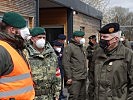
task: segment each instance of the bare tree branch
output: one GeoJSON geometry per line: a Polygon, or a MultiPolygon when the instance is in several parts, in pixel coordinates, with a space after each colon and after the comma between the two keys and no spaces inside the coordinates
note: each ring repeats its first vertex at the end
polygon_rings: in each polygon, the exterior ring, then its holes
{"type": "Polygon", "coordinates": [[[87,4],[88,4],[93,7],[103,12],[104,12],[105,9],[109,3],[110,0],[81,0],[81,1],[86,3],[87,4]]]}

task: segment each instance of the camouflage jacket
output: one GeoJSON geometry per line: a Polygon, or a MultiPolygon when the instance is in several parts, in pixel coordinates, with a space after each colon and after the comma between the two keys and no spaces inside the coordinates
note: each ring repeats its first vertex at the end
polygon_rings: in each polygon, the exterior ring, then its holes
{"type": "MultiPolygon", "coordinates": [[[[43,52],[41,53],[34,49],[32,45],[28,45],[26,49],[24,50],[24,54],[25,53],[27,58],[29,61],[31,67],[32,73],[33,76],[32,76],[35,83],[35,89],[36,91],[41,90],[41,92],[43,91],[48,92],[46,95],[52,94],[54,96],[59,96],[59,93],[61,89],[61,77],[56,77],[56,70],[58,65],[57,58],[57,57],[53,49],[49,43],[47,42],[45,46],[45,48],[43,52]],[[47,90],[49,91],[46,91],[47,90]]],[[[36,94],[37,95],[38,95],[37,91],[36,94]]],[[[45,94],[41,94],[41,95],[45,95],[45,94]]]]}

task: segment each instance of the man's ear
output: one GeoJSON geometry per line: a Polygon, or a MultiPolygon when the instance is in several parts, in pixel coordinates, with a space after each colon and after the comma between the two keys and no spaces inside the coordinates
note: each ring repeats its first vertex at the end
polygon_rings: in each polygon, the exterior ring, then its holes
{"type": "Polygon", "coordinates": [[[35,38],[31,37],[31,41],[35,40],[33,39],[35,38]]]}
{"type": "Polygon", "coordinates": [[[36,38],[35,37],[31,37],[31,39],[29,39],[33,42],[37,41],[36,40],[36,38]]]}
{"type": "Polygon", "coordinates": [[[7,31],[9,32],[7,33],[11,33],[15,34],[16,33],[16,29],[13,27],[9,27],[7,31]]]}

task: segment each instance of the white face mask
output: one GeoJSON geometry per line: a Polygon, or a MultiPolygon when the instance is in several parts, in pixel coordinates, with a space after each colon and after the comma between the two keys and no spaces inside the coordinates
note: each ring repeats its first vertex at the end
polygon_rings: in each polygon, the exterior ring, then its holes
{"type": "Polygon", "coordinates": [[[66,41],[65,39],[64,43],[68,42],[66,41]]]}
{"type": "Polygon", "coordinates": [[[29,30],[26,26],[25,28],[20,29],[20,34],[23,39],[27,39],[27,38],[30,34],[29,30]]]}
{"type": "Polygon", "coordinates": [[[122,38],[120,38],[120,41],[124,41],[124,39],[122,38]]]}
{"type": "Polygon", "coordinates": [[[44,48],[45,44],[46,41],[44,39],[40,39],[36,41],[36,46],[41,49],[44,48]]]}
{"type": "Polygon", "coordinates": [[[81,38],[83,39],[80,39],[80,44],[85,44],[85,38],[81,38]]]}
{"type": "Polygon", "coordinates": [[[28,36],[27,39],[28,40],[30,40],[32,36],[28,36]]]}
{"type": "Polygon", "coordinates": [[[61,52],[61,48],[56,48],[54,49],[58,52],[61,52]]]}

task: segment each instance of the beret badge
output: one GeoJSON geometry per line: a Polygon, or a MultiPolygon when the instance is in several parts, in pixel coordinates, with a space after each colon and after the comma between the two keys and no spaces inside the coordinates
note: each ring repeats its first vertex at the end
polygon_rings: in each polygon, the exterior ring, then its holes
{"type": "Polygon", "coordinates": [[[114,32],[114,28],[109,28],[109,32],[111,33],[114,32]]]}

